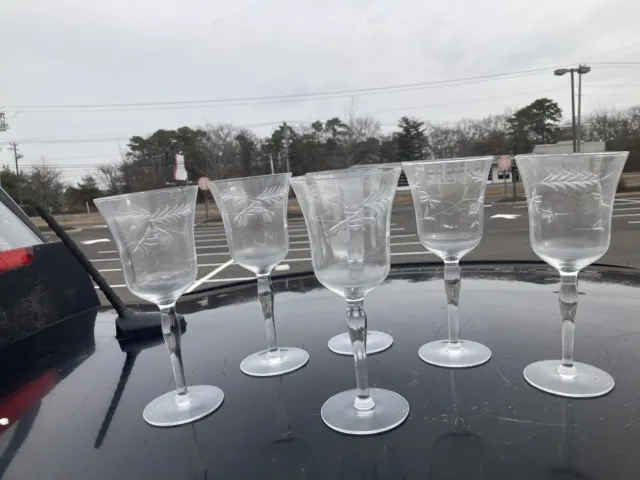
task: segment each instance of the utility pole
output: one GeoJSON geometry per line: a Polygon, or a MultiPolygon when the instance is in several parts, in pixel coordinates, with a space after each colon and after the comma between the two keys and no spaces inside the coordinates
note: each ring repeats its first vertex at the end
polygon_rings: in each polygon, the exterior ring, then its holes
{"type": "Polygon", "coordinates": [[[22,192],[22,183],[19,175],[19,171],[18,162],[24,156],[18,152],[18,143],[14,141],[9,143],[9,144],[13,150],[15,162],[16,177],[18,185],[19,203],[20,207],[24,206],[23,205],[22,192]]]}
{"type": "Polygon", "coordinates": [[[288,172],[292,171],[290,170],[289,155],[288,149],[289,143],[289,133],[287,129],[285,129],[284,136],[284,145],[285,153],[286,171],[288,172]]]}

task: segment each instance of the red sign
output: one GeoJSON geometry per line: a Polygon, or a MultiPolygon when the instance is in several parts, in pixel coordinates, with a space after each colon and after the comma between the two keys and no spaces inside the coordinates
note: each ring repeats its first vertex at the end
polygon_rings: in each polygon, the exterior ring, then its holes
{"type": "Polygon", "coordinates": [[[500,156],[498,159],[498,169],[501,170],[510,170],[511,168],[511,157],[507,155],[503,155],[505,156],[500,156]]]}
{"type": "Polygon", "coordinates": [[[200,177],[197,182],[200,189],[203,190],[208,190],[208,178],[206,177],[200,177]]]}

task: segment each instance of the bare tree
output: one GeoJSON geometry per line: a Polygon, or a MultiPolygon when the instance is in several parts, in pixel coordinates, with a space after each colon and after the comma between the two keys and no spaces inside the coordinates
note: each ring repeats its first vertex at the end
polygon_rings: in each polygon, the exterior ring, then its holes
{"type": "Polygon", "coordinates": [[[379,149],[379,142],[381,135],[381,126],[379,121],[369,115],[361,116],[357,116],[357,100],[352,99],[351,103],[346,115],[347,132],[343,146],[347,165],[351,165],[354,163],[371,163],[372,159],[379,149]],[[377,141],[371,141],[372,139],[377,141]]]}
{"type": "Polygon", "coordinates": [[[203,129],[206,133],[203,146],[206,158],[206,164],[203,170],[209,178],[216,179],[222,179],[234,174],[239,168],[238,156],[239,150],[236,138],[240,132],[236,127],[230,124],[216,124],[218,125],[207,124],[203,129]]]}
{"type": "Polygon", "coordinates": [[[98,168],[98,181],[104,188],[107,195],[115,195],[122,192],[123,179],[121,169],[116,165],[100,165],[98,168]]]}
{"type": "Polygon", "coordinates": [[[32,167],[27,174],[26,189],[26,198],[35,203],[42,204],[45,208],[63,211],[64,195],[64,185],[62,181],[62,172],[54,166],[48,165],[43,157],[41,160],[41,165],[32,167]]]}

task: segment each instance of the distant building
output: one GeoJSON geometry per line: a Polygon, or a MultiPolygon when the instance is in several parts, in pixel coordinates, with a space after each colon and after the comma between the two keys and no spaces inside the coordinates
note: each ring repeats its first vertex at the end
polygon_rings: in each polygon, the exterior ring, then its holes
{"type": "MultiPolygon", "coordinates": [[[[573,153],[573,144],[572,139],[568,141],[561,141],[554,144],[547,144],[535,145],[532,154],[554,154],[573,153]]],[[[603,152],[606,150],[604,141],[592,141],[590,142],[581,142],[581,153],[596,153],[603,152]]]]}

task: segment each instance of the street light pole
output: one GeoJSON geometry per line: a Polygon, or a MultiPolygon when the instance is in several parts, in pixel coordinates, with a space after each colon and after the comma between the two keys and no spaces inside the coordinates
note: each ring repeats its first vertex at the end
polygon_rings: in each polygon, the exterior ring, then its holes
{"type": "Polygon", "coordinates": [[[571,94],[572,116],[572,130],[573,152],[580,152],[581,148],[581,95],[582,85],[581,76],[591,71],[591,67],[584,65],[579,65],[578,68],[569,68],[571,69],[564,68],[555,70],[553,75],[561,76],[567,73],[571,73],[571,94]],[[579,77],[578,106],[578,127],[576,126],[575,103],[574,73],[578,73],[579,77]]]}
{"type": "Polygon", "coordinates": [[[573,152],[576,153],[577,151],[577,138],[575,110],[575,101],[574,78],[574,69],[571,69],[570,74],[571,72],[571,99],[572,121],[572,130],[573,148],[573,152]]]}

